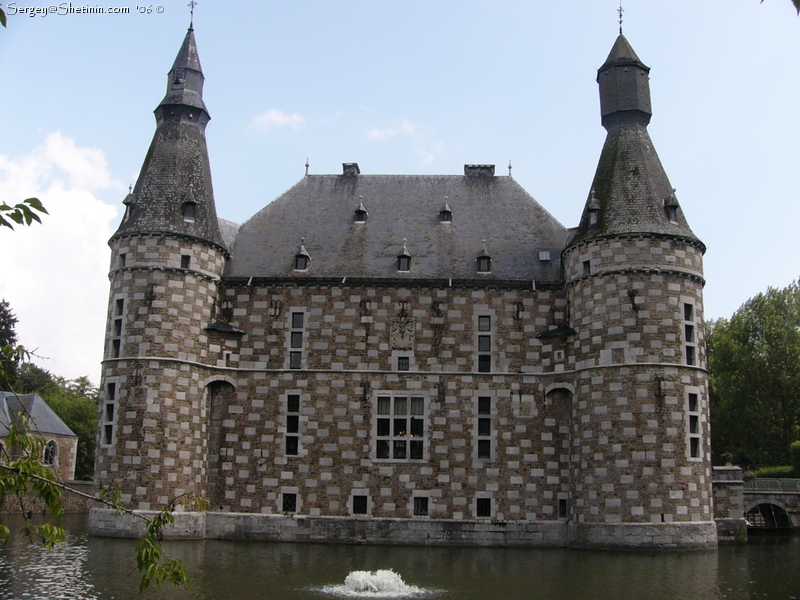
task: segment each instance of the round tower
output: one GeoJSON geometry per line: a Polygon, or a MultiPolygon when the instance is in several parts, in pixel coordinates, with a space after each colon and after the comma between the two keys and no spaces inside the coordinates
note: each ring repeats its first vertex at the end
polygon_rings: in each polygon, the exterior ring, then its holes
{"type": "Polygon", "coordinates": [[[646,130],[651,114],[647,68],[621,33],[598,74],[603,125],[608,133],[579,226],[564,252],[565,272],[575,338],[576,376],[573,415],[571,545],[581,547],[707,547],[717,544],[712,505],[707,377],[703,324],[703,244],[690,229],[646,130]]]}
{"type": "MultiPolygon", "coordinates": [[[[210,118],[202,97],[203,75],[191,26],[168,76],[167,93],[155,111],[157,127],[135,187],[124,200],[126,211],[121,224],[109,243],[112,250],[106,345],[101,384],[99,443],[97,447],[96,478],[100,488],[115,484],[121,488],[123,504],[139,510],[158,510],[185,491],[203,495],[206,486],[207,416],[204,381],[208,378],[208,365],[216,365],[217,356],[208,356],[207,328],[212,321],[219,280],[229,254],[221,237],[216,213],[204,130],[210,118]]],[[[91,521],[94,531],[124,530],[126,525],[95,509],[91,521]]]]}

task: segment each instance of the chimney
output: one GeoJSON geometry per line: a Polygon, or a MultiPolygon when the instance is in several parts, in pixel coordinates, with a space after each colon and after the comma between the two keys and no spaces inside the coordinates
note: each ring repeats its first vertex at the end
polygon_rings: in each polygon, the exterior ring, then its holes
{"type": "Polygon", "coordinates": [[[360,169],[357,163],[353,162],[353,163],[342,163],[343,169],[343,176],[358,176],[360,173],[360,169]]]}
{"type": "Polygon", "coordinates": [[[495,174],[495,165],[491,164],[465,164],[464,169],[464,173],[466,177],[493,177],[495,174]]]}

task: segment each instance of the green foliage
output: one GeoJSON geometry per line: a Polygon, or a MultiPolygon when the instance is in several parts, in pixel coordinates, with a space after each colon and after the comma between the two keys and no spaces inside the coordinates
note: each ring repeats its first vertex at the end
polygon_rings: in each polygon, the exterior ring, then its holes
{"type": "Polygon", "coordinates": [[[8,26],[7,25],[7,20],[6,15],[2,8],[0,8],[0,24],[4,27],[8,26]]]}
{"type": "Polygon", "coordinates": [[[800,436],[800,287],[795,282],[783,289],[771,289],[748,300],[731,318],[709,322],[706,336],[710,379],[712,447],[716,460],[725,452],[733,453],[735,463],[745,466],[786,465],[789,461],[789,444],[800,436]]]}
{"type": "Polygon", "coordinates": [[[790,458],[794,473],[794,477],[800,477],[800,439],[793,442],[790,446],[789,450],[790,458]]]}
{"type": "Polygon", "coordinates": [[[786,465],[782,466],[777,466],[761,467],[755,471],[756,477],[763,478],[791,478],[793,475],[793,470],[791,465],[786,465]]]}
{"type": "Polygon", "coordinates": [[[17,342],[17,337],[15,329],[18,320],[12,311],[9,303],[3,298],[0,302],[0,349],[2,349],[0,356],[0,390],[5,389],[10,389],[16,376],[19,357],[14,355],[13,350],[16,346],[17,342]]]}
{"type": "Polygon", "coordinates": [[[0,226],[5,226],[13,229],[12,222],[21,225],[31,225],[34,221],[41,224],[41,217],[35,213],[49,214],[38,198],[31,197],[13,206],[4,203],[0,205],[0,226]]]}

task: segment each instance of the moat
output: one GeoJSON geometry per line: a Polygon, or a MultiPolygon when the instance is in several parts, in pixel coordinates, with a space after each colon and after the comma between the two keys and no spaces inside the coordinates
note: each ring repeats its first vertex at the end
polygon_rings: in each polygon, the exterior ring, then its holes
{"type": "MultiPolygon", "coordinates": [[[[134,554],[134,541],[87,536],[82,518],[68,517],[71,534],[66,542],[49,553],[17,535],[0,551],[0,600],[32,599],[131,600],[141,598],[210,600],[315,599],[346,597],[427,597],[445,600],[502,599],[573,600],[626,600],[800,599],[800,537],[757,537],[745,546],[725,546],[716,551],[678,552],[629,552],[619,553],[555,549],[449,548],[335,545],[221,541],[174,542],[165,544],[170,554],[185,561],[193,587],[185,592],[166,586],[139,594],[134,554]],[[372,571],[391,568],[406,583],[400,592],[372,595],[354,593],[344,586],[345,578],[354,571],[372,571]]],[[[19,530],[18,522],[4,514],[3,521],[19,530]]]]}

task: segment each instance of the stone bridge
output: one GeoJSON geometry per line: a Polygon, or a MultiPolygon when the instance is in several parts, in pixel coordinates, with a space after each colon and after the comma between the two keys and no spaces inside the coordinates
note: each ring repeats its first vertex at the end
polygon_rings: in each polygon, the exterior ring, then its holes
{"type": "Polygon", "coordinates": [[[713,467],[714,514],[717,524],[720,543],[733,542],[741,542],[747,539],[747,528],[769,530],[783,530],[800,529],[800,479],[768,479],[758,478],[745,482],[742,477],[742,469],[734,466],[713,467]]]}
{"type": "Polygon", "coordinates": [[[800,528],[800,479],[766,479],[758,478],[744,483],[743,489],[743,509],[745,518],[752,527],[768,529],[779,529],[800,528]]]}

